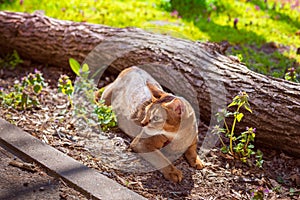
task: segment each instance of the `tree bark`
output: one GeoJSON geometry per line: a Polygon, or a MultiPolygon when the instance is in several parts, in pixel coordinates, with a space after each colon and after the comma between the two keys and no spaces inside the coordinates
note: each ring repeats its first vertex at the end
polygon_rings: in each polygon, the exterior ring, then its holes
{"type": "Polygon", "coordinates": [[[249,70],[245,65],[230,57],[223,55],[222,47],[211,43],[199,43],[146,32],[136,28],[115,28],[99,25],[59,20],[36,14],[17,13],[0,11],[0,46],[2,54],[15,49],[23,57],[39,62],[68,68],[68,58],[73,57],[81,62],[85,60],[93,68],[99,68],[100,64],[108,66],[118,72],[133,65],[142,66],[146,69],[166,87],[184,96],[192,102],[194,106],[197,102],[196,110],[202,121],[213,126],[215,122],[215,113],[221,108],[225,107],[239,91],[245,91],[249,96],[253,114],[247,113],[239,126],[241,130],[248,126],[257,128],[257,134],[256,141],[258,145],[284,151],[295,156],[300,157],[300,84],[290,82],[283,80],[262,75],[249,70]]]}

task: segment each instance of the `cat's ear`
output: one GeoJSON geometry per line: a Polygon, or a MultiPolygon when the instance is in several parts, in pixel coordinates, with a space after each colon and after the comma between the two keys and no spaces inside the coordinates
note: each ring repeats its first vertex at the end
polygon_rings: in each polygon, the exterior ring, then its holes
{"type": "Polygon", "coordinates": [[[173,112],[176,116],[180,117],[183,112],[185,111],[185,107],[183,103],[180,99],[176,98],[175,98],[170,102],[162,104],[162,106],[173,112]]]}
{"type": "Polygon", "coordinates": [[[149,89],[152,95],[152,100],[160,99],[163,94],[165,94],[165,92],[155,85],[151,83],[147,82],[147,86],[149,89]]]}

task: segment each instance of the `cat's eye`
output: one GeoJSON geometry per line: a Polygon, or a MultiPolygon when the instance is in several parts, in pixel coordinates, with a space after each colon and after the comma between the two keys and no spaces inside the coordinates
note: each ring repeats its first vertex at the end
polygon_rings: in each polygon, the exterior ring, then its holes
{"type": "Polygon", "coordinates": [[[154,121],[158,121],[160,118],[157,116],[155,116],[151,119],[154,121]]]}

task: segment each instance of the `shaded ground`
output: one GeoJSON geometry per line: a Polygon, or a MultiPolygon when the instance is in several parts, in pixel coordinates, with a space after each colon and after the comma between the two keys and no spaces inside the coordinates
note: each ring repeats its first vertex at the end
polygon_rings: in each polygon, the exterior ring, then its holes
{"type": "Polygon", "coordinates": [[[17,157],[1,147],[0,148],[0,177],[1,175],[0,184],[0,200],[21,200],[28,199],[32,200],[36,199],[41,200],[57,199],[66,200],[73,200],[78,199],[82,200],[87,199],[82,195],[78,192],[71,188],[70,188],[61,180],[56,179],[48,175],[41,169],[29,163],[24,162],[17,157]],[[16,163],[25,166],[30,166],[30,170],[26,170],[26,167],[15,167],[16,163]]]}
{"type": "MultiPolygon", "coordinates": [[[[265,149],[261,149],[264,153],[264,169],[251,168],[233,160],[219,152],[218,148],[212,149],[210,153],[202,159],[206,162],[206,168],[202,170],[197,171],[190,167],[186,161],[182,158],[178,159],[175,163],[178,169],[183,170],[184,180],[179,184],[174,184],[166,181],[159,172],[140,173],[124,172],[112,169],[112,163],[105,161],[104,153],[100,151],[104,142],[109,142],[113,144],[108,149],[111,154],[129,144],[129,139],[123,136],[118,129],[115,129],[101,138],[96,138],[86,137],[77,132],[68,105],[66,96],[57,93],[56,84],[54,78],[58,78],[58,74],[63,72],[57,72],[55,68],[47,68],[45,67],[43,71],[45,78],[50,78],[52,82],[51,87],[46,88],[43,92],[42,106],[38,109],[29,110],[20,112],[13,109],[1,108],[0,115],[8,121],[20,127],[46,143],[54,147],[84,164],[97,169],[103,174],[113,179],[132,190],[150,199],[251,199],[253,192],[260,193],[267,199],[300,199],[300,159],[296,159],[288,156],[283,153],[265,149]]],[[[4,87],[8,90],[16,79],[20,79],[24,75],[25,71],[20,68],[14,71],[4,70],[0,70],[0,87],[4,87]]],[[[206,130],[205,126],[200,126],[200,142],[206,130]]],[[[26,72],[32,72],[33,69],[26,68],[26,72]]],[[[23,173],[19,178],[23,179],[23,173]]],[[[113,154],[109,158],[113,159],[113,154]]]]}

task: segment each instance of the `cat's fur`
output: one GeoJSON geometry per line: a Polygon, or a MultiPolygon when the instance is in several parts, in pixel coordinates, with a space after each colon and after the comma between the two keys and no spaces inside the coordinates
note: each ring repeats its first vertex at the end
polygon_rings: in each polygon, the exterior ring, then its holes
{"type": "Polygon", "coordinates": [[[162,87],[145,71],[137,67],[131,67],[122,71],[115,81],[106,87],[101,98],[104,99],[107,105],[111,105],[117,116],[118,126],[128,135],[134,139],[130,146],[136,152],[140,153],[141,156],[162,172],[165,178],[174,182],[180,182],[182,179],[182,172],[175,167],[171,162],[168,155],[177,154],[184,154],[189,164],[197,169],[202,169],[204,166],[199,158],[197,154],[197,125],[194,111],[190,104],[184,99],[163,91],[162,87]]]}

